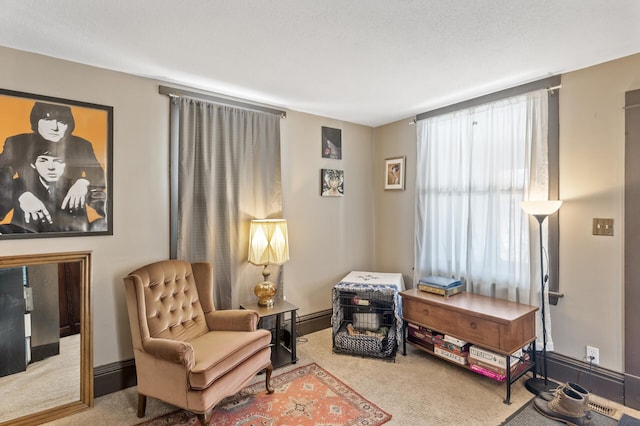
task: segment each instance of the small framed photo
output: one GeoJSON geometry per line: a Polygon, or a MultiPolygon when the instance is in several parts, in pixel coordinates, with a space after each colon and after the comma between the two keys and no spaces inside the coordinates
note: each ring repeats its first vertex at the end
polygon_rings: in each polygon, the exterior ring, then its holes
{"type": "Polygon", "coordinates": [[[342,159],[342,150],[341,133],[341,129],[337,129],[322,126],[322,158],[338,159],[342,159]]]}
{"type": "Polygon", "coordinates": [[[344,194],[344,170],[328,169],[321,169],[321,196],[326,197],[342,197],[344,194]]]}
{"type": "Polygon", "coordinates": [[[405,190],[405,158],[403,155],[402,157],[388,158],[385,161],[385,181],[384,190],[405,190]]]}

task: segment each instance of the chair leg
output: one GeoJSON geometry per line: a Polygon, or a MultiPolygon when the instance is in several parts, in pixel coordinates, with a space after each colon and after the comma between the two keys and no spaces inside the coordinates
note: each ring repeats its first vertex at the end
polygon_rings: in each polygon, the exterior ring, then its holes
{"type": "Polygon", "coordinates": [[[272,372],[273,372],[273,368],[272,364],[269,364],[266,368],[266,372],[265,377],[266,375],[265,381],[267,392],[268,394],[272,394],[274,391],[273,387],[271,385],[271,381],[270,383],[272,372]]]}
{"type": "Polygon", "coordinates": [[[196,413],[196,416],[201,426],[207,426],[206,420],[205,418],[205,414],[196,413]]]}
{"type": "Polygon", "coordinates": [[[138,393],[138,398],[137,417],[141,418],[145,416],[146,406],[146,395],[144,395],[140,393],[138,393]]]}
{"type": "Polygon", "coordinates": [[[202,426],[208,426],[211,421],[214,409],[213,408],[208,411],[204,413],[197,413],[196,416],[197,416],[198,420],[202,426]]]}

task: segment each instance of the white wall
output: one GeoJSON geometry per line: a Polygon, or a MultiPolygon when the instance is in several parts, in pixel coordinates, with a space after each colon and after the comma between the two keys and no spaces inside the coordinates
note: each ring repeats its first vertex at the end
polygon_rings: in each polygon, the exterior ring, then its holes
{"type": "Polygon", "coordinates": [[[291,110],[282,125],[282,163],[283,214],[289,221],[289,239],[291,260],[287,263],[285,273],[285,295],[288,301],[301,307],[300,314],[312,313],[331,308],[331,288],[351,270],[369,270],[373,265],[373,190],[371,186],[371,176],[373,153],[372,128],[297,112],[291,110]],[[320,176],[322,168],[344,170],[344,197],[320,197],[320,176]],[[321,126],[342,129],[342,160],[321,158],[321,126]]]}
{"type": "Polygon", "coordinates": [[[600,347],[600,365],[619,371],[623,371],[624,289],[623,284],[624,256],[624,158],[625,130],[624,113],[625,91],[640,89],[640,54],[563,75],[560,99],[560,198],[564,200],[560,213],[560,289],[567,296],[551,309],[555,347],[558,352],[580,359],[585,359],[585,345],[600,347]],[[614,218],[614,237],[592,236],[592,218],[614,218]]]}
{"type": "MultiPolygon", "coordinates": [[[[113,209],[114,236],[103,236],[0,241],[0,256],[85,250],[93,250],[94,366],[132,358],[132,354],[122,279],[128,272],[148,262],[169,258],[169,199],[168,98],[157,93],[160,82],[0,47],[0,88],[112,106],[114,110],[113,209]]],[[[289,111],[287,119],[282,121],[282,165],[284,217],[289,220],[291,259],[284,267],[286,300],[299,306],[299,314],[303,315],[331,308],[329,291],[339,279],[352,269],[370,269],[373,264],[373,190],[371,186],[373,149],[372,129],[367,127],[289,111]],[[336,168],[345,170],[345,196],[341,198],[320,197],[320,168],[336,168]],[[343,160],[322,159],[320,131],[322,125],[342,129],[343,160]]],[[[256,267],[255,282],[242,283],[252,288],[261,278],[261,268],[256,267]]]]}
{"type": "Polygon", "coordinates": [[[131,357],[131,345],[123,290],[122,276],[144,263],[168,257],[169,249],[168,174],[158,174],[157,170],[168,170],[168,99],[158,94],[158,85],[153,81],[0,47],[0,61],[3,65],[0,75],[0,88],[106,105],[114,106],[113,189],[113,236],[103,236],[0,241],[0,255],[89,250],[93,251],[93,288],[94,364],[100,365],[131,357]]]}
{"type": "MultiPolygon", "coordinates": [[[[565,295],[556,306],[550,306],[553,338],[556,352],[581,360],[585,359],[585,345],[595,346],[600,349],[600,365],[616,371],[623,371],[623,307],[624,157],[624,97],[626,91],[640,88],[640,54],[563,75],[560,96],[560,197],[564,202],[559,214],[560,234],[560,289],[565,295]],[[591,229],[593,217],[614,219],[615,236],[611,237],[591,236],[591,229]]],[[[380,185],[376,185],[376,268],[397,269],[408,275],[413,261],[413,212],[414,194],[409,191],[393,197],[383,192],[380,185]]],[[[376,151],[376,163],[379,168],[386,156],[407,153],[407,183],[415,180],[415,166],[416,134],[407,130],[407,119],[375,129],[376,151]]]]}
{"type": "Polygon", "coordinates": [[[415,187],[416,165],[416,126],[412,124],[410,119],[404,119],[375,129],[375,162],[374,166],[375,178],[374,182],[375,194],[375,227],[376,237],[375,270],[389,272],[402,272],[406,287],[412,287],[413,277],[414,249],[415,187]],[[405,190],[384,190],[385,176],[385,159],[399,157],[406,156],[405,190]]]}

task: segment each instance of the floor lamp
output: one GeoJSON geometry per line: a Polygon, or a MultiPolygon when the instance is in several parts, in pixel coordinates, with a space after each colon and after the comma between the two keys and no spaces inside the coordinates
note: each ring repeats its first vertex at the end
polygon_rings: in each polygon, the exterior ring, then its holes
{"type": "Polygon", "coordinates": [[[546,336],[547,338],[545,315],[545,283],[548,278],[544,272],[543,239],[542,224],[547,217],[554,213],[560,208],[562,201],[556,200],[550,200],[548,201],[525,201],[521,203],[522,209],[530,215],[535,217],[539,224],[540,264],[541,290],[541,313],[543,340],[542,356],[543,360],[543,378],[536,377],[528,379],[525,383],[525,387],[532,393],[537,395],[543,392],[551,391],[558,386],[554,383],[549,383],[547,373],[546,336]]]}

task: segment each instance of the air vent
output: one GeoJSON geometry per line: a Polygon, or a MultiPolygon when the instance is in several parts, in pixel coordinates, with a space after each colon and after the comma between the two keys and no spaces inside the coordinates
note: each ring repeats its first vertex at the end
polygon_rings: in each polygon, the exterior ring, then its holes
{"type": "Polygon", "coordinates": [[[600,414],[613,418],[615,418],[616,413],[617,411],[615,408],[609,407],[601,403],[597,402],[590,401],[588,406],[592,409],[591,410],[600,414]]]}

